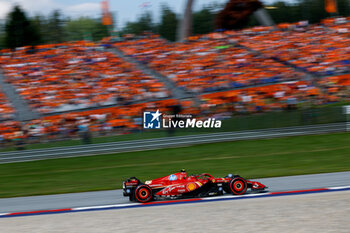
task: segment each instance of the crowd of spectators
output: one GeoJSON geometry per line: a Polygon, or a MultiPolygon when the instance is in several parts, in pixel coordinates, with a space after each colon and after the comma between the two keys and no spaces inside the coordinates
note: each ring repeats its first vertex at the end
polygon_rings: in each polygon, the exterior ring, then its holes
{"type": "Polygon", "coordinates": [[[301,80],[304,74],[263,55],[254,53],[246,49],[236,45],[230,35],[223,33],[213,33],[203,36],[190,38],[189,42],[181,43],[170,43],[156,35],[152,35],[138,40],[134,40],[119,42],[115,43],[115,46],[127,54],[148,65],[149,67],[170,78],[179,86],[196,93],[204,93],[264,84],[269,84],[289,80],[301,80]]]}
{"type": "Polygon", "coordinates": [[[332,18],[324,19],[322,22],[322,24],[334,31],[344,36],[349,37],[350,35],[350,17],[346,18],[344,17],[341,17],[337,18],[332,18]]]}
{"type": "Polygon", "coordinates": [[[304,81],[293,81],[265,86],[247,88],[243,89],[212,93],[201,95],[203,103],[201,107],[203,109],[208,109],[212,107],[220,109],[226,109],[222,106],[231,106],[233,112],[243,114],[276,111],[291,110],[305,107],[316,106],[343,101],[350,101],[350,75],[343,75],[325,78],[316,86],[310,82],[304,81]]]}
{"type": "Polygon", "coordinates": [[[308,25],[306,22],[301,24],[284,24],[279,30],[273,30],[267,27],[261,31],[245,30],[244,33],[237,34],[237,39],[238,43],[268,56],[279,61],[285,62],[304,71],[312,73],[317,76],[337,75],[350,72],[350,45],[349,28],[350,22],[345,19],[340,21],[332,19],[324,21],[324,24],[316,25],[308,25]]]}
{"type": "Polygon", "coordinates": [[[195,107],[192,100],[184,100],[180,101],[173,99],[166,99],[157,101],[113,107],[83,111],[71,112],[44,117],[26,122],[8,121],[0,123],[0,142],[5,141],[10,142],[16,139],[25,139],[28,141],[48,141],[52,139],[58,139],[79,138],[81,134],[87,131],[96,136],[100,135],[123,134],[142,131],[142,115],[144,111],[154,111],[158,109],[164,114],[173,114],[174,108],[178,107],[181,113],[188,114],[193,114],[200,115],[199,109],[195,107]]]}
{"type": "Polygon", "coordinates": [[[173,114],[174,106],[180,106],[180,114],[189,114],[196,117],[214,117],[217,119],[224,119],[236,115],[277,111],[292,110],[299,108],[314,106],[342,101],[350,101],[350,75],[341,75],[339,76],[327,77],[323,79],[319,86],[314,86],[311,82],[305,81],[291,81],[263,86],[258,86],[199,95],[201,102],[201,106],[196,106],[192,99],[179,101],[174,99],[162,100],[158,101],[84,111],[71,112],[67,113],[43,117],[29,122],[23,123],[12,121],[8,121],[0,124],[0,141],[14,141],[20,139],[25,139],[30,142],[74,138],[80,138],[82,134],[87,131],[95,136],[119,134],[124,134],[142,131],[142,113],[145,111],[154,111],[158,109],[164,114],[173,114]]]}
{"type": "MultiPolygon", "coordinates": [[[[79,42],[23,48],[12,51],[3,49],[0,59],[0,66],[5,73],[6,81],[12,84],[20,95],[26,99],[32,108],[42,113],[52,114],[28,122],[4,121],[0,123],[0,142],[25,139],[43,141],[41,140],[76,138],[88,132],[97,135],[130,133],[142,130],[142,111],[159,109],[163,113],[171,113],[175,106],[180,106],[180,113],[203,117],[229,117],[233,114],[243,114],[296,109],[300,106],[318,105],[350,100],[350,73],[350,59],[349,20],[326,19],[321,25],[309,25],[305,22],[293,24],[280,24],[277,29],[270,27],[258,27],[237,31],[216,32],[205,35],[190,37],[187,42],[172,43],[152,34],[136,39],[130,39],[113,43],[118,49],[172,80],[179,86],[198,95],[201,105],[196,105],[194,100],[179,101],[170,98],[170,91],[165,88],[164,84],[140,71],[133,65],[104,48],[108,41],[101,43],[79,42]],[[306,73],[314,73],[316,78],[309,78],[306,73]],[[92,111],[87,108],[100,106],[92,111]]],[[[0,93],[0,117],[10,119],[15,112],[4,95],[0,93]]]]}
{"type": "Polygon", "coordinates": [[[9,101],[6,95],[2,92],[2,88],[0,86],[0,120],[9,120],[13,119],[15,112],[15,110],[12,105],[9,101]]]}
{"type": "Polygon", "coordinates": [[[2,51],[0,58],[0,65],[6,77],[6,81],[12,84],[23,98],[27,100],[31,107],[35,110],[41,113],[47,113],[67,111],[114,104],[127,104],[135,102],[162,99],[169,97],[169,92],[162,83],[150,76],[145,74],[139,70],[132,64],[125,61],[111,52],[106,51],[99,44],[84,42],[78,42],[54,45],[44,45],[33,48],[30,47],[18,49],[14,51],[2,51]]]}
{"type": "Polygon", "coordinates": [[[350,93],[349,86],[350,79],[349,75],[342,75],[350,72],[350,41],[349,32],[350,18],[333,18],[324,20],[320,25],[309,25],[306,21],[290,24],[281,24],[276,27],[257,27],[236,31],[230,31],[211,33],[206,35],[189,37],[187,42],[179,43],[170,43],[155,35],[146,35],[142,38],[115,43],[116,47],[166,76],[174,80],[178,85],[200,94],[203,101],[202,110],[210,106],[219,106],[235,103],[238,111],[245,112],[257,112],[293,108],[304,103],[323,104],[349,100],[350,93]],[[313,73],[317,79],[306,78],[299,71],[306,73],[313,73]],[[247,87],[271,83],[280,83],[276,85],[268,85],[264,87],[247,87]],[[231,90],[239,87],[242,90],[231,90]]]}

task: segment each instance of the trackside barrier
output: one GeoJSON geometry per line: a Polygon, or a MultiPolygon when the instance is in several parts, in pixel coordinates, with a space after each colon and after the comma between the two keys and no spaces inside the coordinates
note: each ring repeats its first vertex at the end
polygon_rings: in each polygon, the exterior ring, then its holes
{"type": "Polygon", "coordinates": [[[125,152],[151,150],[163,148],[175,147],[218,142],[255,139],[271,138],[288,136],[292,136],[316,134],[341,132],[345,132],[348,128],[349,122],[326,124],[278,128],[259,130],[255,130],[232,132],[213,133],[207,134],[201,134],[186,136],[167,137],[151,139],[137,140],[87,145],[40,149],[21,151],[17,151],[0,153],[0,164],[9,163],[60,158],[87,156],[102,154],[107,154],[125,152]]]}

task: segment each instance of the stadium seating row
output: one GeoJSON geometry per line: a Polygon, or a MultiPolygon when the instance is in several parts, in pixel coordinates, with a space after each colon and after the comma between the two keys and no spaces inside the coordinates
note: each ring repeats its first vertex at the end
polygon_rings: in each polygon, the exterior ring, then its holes
{"type": "Polygon", "coordinates": [[[109,132],[116,131],[119,133],[129,133],[133,131],[139,131],[142,127],[142,113],[147,110],[152,111],[158,109],[164,114],[171,114],[175,105],[179,105],[184,107],[184,113],[189,112],[193,114],[199,113],[192,109],[191,108],[193,103],[189,100],[180,102],[173,99],[164,100],[114,107],[84,111],[72,112],[44,117],[24,123],[13,121],[9,121],[0,123],[0,133],[3,139],[7,139],[35,137],[39,138],[43,136],[48,137],[61,137],[65,138],[75,136],[77,136],[83,127],[88,127],[91,132],[109,132]]]}
{"type": "Polygon", "coordinates": [[[64,44],[39,46],[36,52],[32,52],[30,48],[25,48],[19,49],[13,52],[7,51],[0,56],[0,65],[6,75],[6,80],[16,88],[19,94],[27,100],[31,107],[41,113],[48,113],[66,111],[113,104],[125,104],[140,101],[168,98],[169,92],[162,83],[150,76],[143,73],[132,64],[127,62],[110,52],[103,51],[98,44],[87,42],[75,42],[64,44]]]}
{"type": "Polygon", "coordinates": [[[291,109],[296,109],[299,105],[304,105],[308,106],[313,105],[319,105],[337,102],[340,101],[350,101],[350,75],[342,75],[340,76],[329,77],[322,80],[321,85],[316,87],[309,82],[303,81],[293,81],[266,86],[246,88],[247,89],[233,90],[200,95],[203,102],[202,109],[209,108],[213,106],[220,109],[220,106],[234,105],[234,111],[240,113],[251,113],[271,111],[291,109]]]}
{"type": "Polygon", "coordinates": [[[323,25],[312,25],[301,27],[297,27],[291,30],[276,30],[272,31],[266,28],[268,30],[257,33],[252,32],[248,33],[242,33],[237,36],[238,43],[255,50],[277,60],[288,63],[306,72],[310,72],[318,76],[336,75],[350,72],[350,38],[347,33],[350,23],[346,23],[327,27],[323,25]],[[340,29],[346,29],[345,31],[340,29]]]}
{"type": "Polygon", "coordinates": [[[201,37],[197,40],[192,39],[189,43],[169,43],[155,35],[138,40],[119,42],[115,43],[115,46],[127,54],[147,64],[150,68],[154,69],[175,81],[177,85],[197,93],[204,93],[264,84],[269,84],[289,80],[299,80],[303,77],[302,73],[262,55],[255,54],[241,47],[237,46],[225,36],[218,34],[220,37],[216,39],[215,34],[210,34],[201,37]]]}
{"type": "Polygon", "coordinates": [[[2,89],[0,86],[0,120],[9,120],[13,119],[15,113],[15,109],[14,109],[6,96],[2,91],[2,89]]]}

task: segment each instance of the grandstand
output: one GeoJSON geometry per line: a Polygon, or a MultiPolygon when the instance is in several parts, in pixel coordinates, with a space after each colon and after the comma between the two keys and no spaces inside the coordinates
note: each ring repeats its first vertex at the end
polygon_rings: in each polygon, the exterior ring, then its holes
{"type": "Polygon", "coordinates": [[[221,112],[232,114],[278,111],[297,108],[300,103],[310,103],[319,105],[349,100],[350,94],[350,41],[348,37],[350,18],[325,20],[321,25],[293,24],[284,24],[277,27],[258,27],[234,31],[226,31],[191,37],[185,42],[170,43],[157,35],[147,34],[140,38],[129,38],[119,42],[110,42],[106,40],[96,43],[83,41],[60,44],[42,45],[33,50],[29,47],[19,48],[14,51],[6,50],[1,51],[0,66],[4,76],[3,82],[13,87],[17,96],[0,95],[0,111],[1,117],[0,132],[2,139],[9,140],[23,138],[48,136],[54,139],[77,135],[80,125],[85,125],[93,132],[131,133],[140,130],[142,112],[146,109],[159,109],[164,112],[171,111],[171,106],[181,104],[183,113],[207,116],[221,112]],[[28,105],[28,111],[36,112],[39,116],[22,122],[15,113],[20,111],[14,104],[14,98],[23,98],[28,105]],[[172,94],[175,88],[181,90],[177,95],[172,94]],[[145,72],[146,68],[153,73],[145,72]],[[185,93],[191,93],[191,98],[185,93]],[[117,49],[117,53],[110,47],[117,49]]]}
{"type": "Polygon", "coordinates": [[[119,103],[130,103],[138,101],[150,100],[167,98],[169,94],[162,83],[150,76],[143,73],[133,65],[123,60],[111,52],[101,51],[99,47],[93,43],[83,42],[75,42],[66,44],[38,46],[36,53],[28,53],[29,48],[22,49],[13,53],[9,51],[2,56],[0,61],[6,77],[6,81],[12,84],[23,98],[27,100],[32,109],[41,113],[48,113],[69,111],[97,106],[111,105],[119,103]]]}
{"type": "Polygon", "coordinates": [[[295,71],[291,68],[262,55],[257,55],[244,48],[237,46],[234,42],[234,38],[229,35],[214,33],[196,39],[191,38],[189,43],[183,43],[169,44],[163,39],[153,37],[134,41],[120,42],[114,44],[125,53],[132,56],[142,62],[148,62],[149,67],[157,71],[175,81],[178,86],[196,93],[202,93],[218,91],[229,89],[294,80],[299,80],[303,79],[303,74],[295,71]]]}
{"type": "MultiPolygon", "coordinates": [[[[253,34],[252,33],[239,35],[239,43],[275,59],[289,64],[304,71],[320,76],[329,75],[336,75],[350,72],[350,61],[349,57],[350,51],[350,38],[340,31],[332,30],[328,27],[316,25],[311,25],[307,27],[297,27],[293,30],[280,30],[272,31],[268,30],[253,34]]],[[[345,29],[349,25],[343,25],[345,29]]]]}

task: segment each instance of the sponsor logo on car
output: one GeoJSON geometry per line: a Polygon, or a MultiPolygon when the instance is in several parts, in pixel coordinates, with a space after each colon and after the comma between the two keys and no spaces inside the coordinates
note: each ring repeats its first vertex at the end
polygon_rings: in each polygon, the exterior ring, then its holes
{"type": "Polygon", "coordinates": [[[187,189],[190,191],[192,191],[196,189],[196,187],[195,183],[191,183],[187,184],[187,189]]]}
{"type": "Polygon", "coordinates": [[[163,194],[168,194],[172,192],[176,187],[175,186],[171,186],[167,188],[168,189],[163,190],[163,194]]]}
{"type": "Polygon", "coordinates": [[[173,174],[169,176],[169,181],[176,181],[177,180],[177,176],[173,174]]]}

